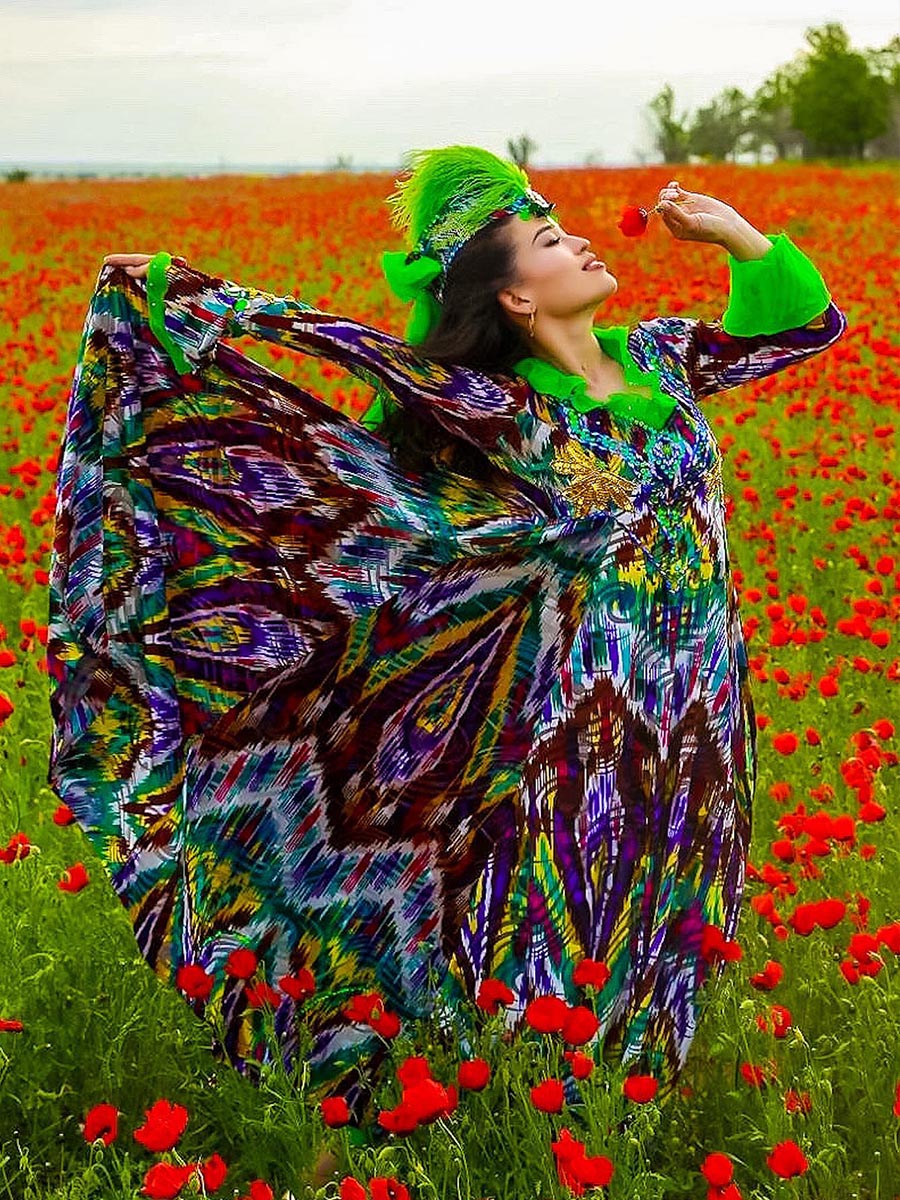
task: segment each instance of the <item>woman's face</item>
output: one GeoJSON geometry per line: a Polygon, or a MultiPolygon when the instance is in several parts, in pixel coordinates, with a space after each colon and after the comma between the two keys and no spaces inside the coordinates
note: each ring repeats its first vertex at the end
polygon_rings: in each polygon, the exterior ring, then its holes
{"type": "Polygon", "coordinates": [[[587,239],[567,232],[552,215],[524,220],[516,217],[506,225],[515,247],[518,283],[498,293],[498,300],[512,316],[527,321],[529,312],[536,308],[538,316],[563,319],[585,311],[591,315],[601,303],[616,292],[619,283],[598,257],[593,267],[588,265],[595,257],[587,239]]]}

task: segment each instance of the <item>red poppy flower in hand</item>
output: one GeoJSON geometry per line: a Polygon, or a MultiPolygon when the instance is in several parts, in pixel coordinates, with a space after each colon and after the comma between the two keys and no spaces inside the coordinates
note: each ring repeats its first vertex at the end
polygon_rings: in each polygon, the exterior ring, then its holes
{"type": "Polygon", "coordinates": [[[631,237],[643,235],[647,228],[649,213],[646,208],[633,205],[628,205],[623,208],[618,227],[625,236],[631,237]]]}
{"type": "Polygon", "coordinates": [[[689,240],[721,244],[724,236],[737,218],[737,214],[733,207],[722,201],[708,195],[686,191],[674,180],[660,190],[658,202],[651,210],[630,204],[624,208],[618,226],[625,236],[641,236],[646,230],[650,214],[658,212],[672,235],[680,240],[689,240]]]}

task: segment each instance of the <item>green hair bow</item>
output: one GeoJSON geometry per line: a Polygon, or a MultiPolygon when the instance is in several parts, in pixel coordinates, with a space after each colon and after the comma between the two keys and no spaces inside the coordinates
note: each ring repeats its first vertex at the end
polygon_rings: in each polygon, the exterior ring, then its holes
{"type": "Polygon", "coordinates": [[[407,327],[406,340],[413,345],[421,343],[436,323],[440,315],[440,304],[431,292],[427,290],[430,283],[442,273],[442,263],[429,255],[422,255],[410,261],[408,253],[401,251],[387,251],[382,256],[382,268],[388,282],[395,294],[402,300],[415,302],[407,327]]]}

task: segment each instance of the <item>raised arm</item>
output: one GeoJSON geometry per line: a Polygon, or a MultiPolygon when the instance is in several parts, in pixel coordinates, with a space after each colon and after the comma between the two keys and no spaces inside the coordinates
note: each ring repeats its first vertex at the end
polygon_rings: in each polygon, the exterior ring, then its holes
{"type": "Polygon", "coordinates": [[[486,374],[463,367],[443,366],[418,356],[406,342],[384,331],[337,314],[327,313],[291,296],[281,296],[201,272],[181,258],[162,251],[151,259],[146,279],[150,327],[181,374],[196,373],[209,361],[220,337],[253,336],[333,361],[378,389],[384,388],[406,405],[426,407],[449,431],[470,439],[474,436],[489,444],[492,427],[498,433],[513,415],[514,405],[510,395],[486,374]]]}
{"type": "Polygon", "coordinates": [[[774,373],[821,352],[838,340],[847,327],[847,318],[833,300],[818,269],[785,232],[765,235],[773,247],[761,257],[741,260],[729,253],[730,287],[729,303],[721,319],[710,321],[666,315],[639,324],[653,336],[665,354],[676,360],[686,375],[696,397],[707,396],[774,373]]]}

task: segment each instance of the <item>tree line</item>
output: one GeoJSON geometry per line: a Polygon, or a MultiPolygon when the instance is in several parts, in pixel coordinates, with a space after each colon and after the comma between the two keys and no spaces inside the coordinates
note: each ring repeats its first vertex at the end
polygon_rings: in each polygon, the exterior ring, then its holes
{"type": "MultiPolygon", "coordinates": [[[[675,92],[668,82],[647,106],[653,149],[664,162],[683,163],[692,157],[707,161],[735,161],[739,155],[755,154],[758,162],[766,152],[777,160],[825,158],[879,159],[900,157],[900,35],[877,49],[853,50],[843,25],[831,22],[805,31],[806,48],[799,51],[791,61],[775,69],[749,97],[738,87],[728,87],[694,112],[676,116],[675,92]]],[[[537,146],[526,134],[506,142],[509,156],[524,166],[537,146]]]]}

